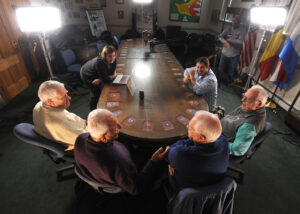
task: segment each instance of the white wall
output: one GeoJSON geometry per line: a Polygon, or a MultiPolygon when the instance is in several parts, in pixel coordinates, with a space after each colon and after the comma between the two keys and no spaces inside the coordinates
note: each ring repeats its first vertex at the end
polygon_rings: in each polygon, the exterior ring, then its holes
{"type": "Polygon", "coordinates": [[[32,6],[54,6],[59,8],[61,12],[62,18],[62,23],[63,25],[72,24],[84,25],[88,25],[88,20],[87,20],[85,8],[87,9],[90,8],[100,8],[100,0],[47,0],[30,0],[32,6]]]}
{"type": "MultiPolygon", "coordinates": [[[[118,36],[122,35],[125,31],[131,27],[132,17],[131,13],[133,12],[138,5],[133,3],[132,0],[124,0],[124,4],[116,4],[114,0],[107,0],[106,8],[104,8],[104,12],[108,28],[112,33],[118,36]],[[117,14],[117,10],[124,10],[124,19],[118,19],[117,14]]],[[[208,9],[210,2],[209,0],[203,0],[202,5],[199,23],[183,22],[169,21],[170,0],[154,0],[154,8],[157,12],[158,26],[164,30],[165,30],[167,25],[178,25],[182,27],[182,29],[190,33],[194,32],[198,33],[210,31],[207,25],[207,18],[208,9]]]]}
{"type": "Polygon", "coordinates": [[[135,6],[132,1],[133,0],[124,0],[124,4],[117,4],[116,5],[115,0],[106,0],[106,6],[107,7],[103,8],[106,22],[108,30],[114,35],[116,35],[119,37],[125,33],[127,29],[130,29],[132,25],[132,13],[134,10],[134,6],[135,6]],[[124,18],[122,19],[118,19],[118,11],[123,9],[124,13],[124,18]]]}
{"type": "Polygon", "coordinates": [[[207,24],[208,14],[208,10],[210,2],[210,0],[202,0],[202,6],[200,14],[200,19],[199,23],[185,22],[170,21],[169,18],[170,4],[170,0],[156,0],[157,11],[158,19],[158,26],[164,29],[165,29],[167,25],[177,25],[181,26],[183,31],[184,30],[190,33],[195,33],[206,32],[209,30],[207,24]]]}
{"type": "MultiPolygon", "coordinates": [[[[87,8],[96,7],[100,8],[102,0],[35,0],[29,0],[33,6],[52,5],[60,8],[62,12],[62,18],[63,24],[69,24],[88,25],[88,20],[87,22],[85,11],[79,9],[85,7],[87,8]],[[73,12],[78,16],[79,12],[79,17],[73,16],[73,12]]],[[[199,33],[206,32],[210,31],[208,21],[210,18],[210,12],[209,8],[212,0],[202,0],[202,5],[200,19],[199,23],[183,22],[169,21],[170,0],[153,0],[158,16],[158,26],[165,30],[167,25],[180,25],[182,29],[190,33],[199,33]]],[[[126,30],[131,28],[132,22],[132,13],[138,5],[132,2],[134,0],[124,0],[124,4],[117,4],[115,0],[106,0],[106,6],[103,8],[106,22],[108,29],[115,35],[119,37],[124,34],[126,30]],[[124,11],[124,18],[119,20],[118,16],[118,11],[120,10],[124,11]]]]}

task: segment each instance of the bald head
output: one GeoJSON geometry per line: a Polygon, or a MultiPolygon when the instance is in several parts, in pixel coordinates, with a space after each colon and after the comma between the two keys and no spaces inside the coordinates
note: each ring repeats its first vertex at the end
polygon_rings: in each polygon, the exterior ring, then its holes
{"type": "Polygon", "coordinates": [[[244,95],[243,93],[242,104],[242,110],[245,111],[252,111],[263,108],[265,105],[268,98],[268,94],[267,93],[261,86],[257,85],[256,85],[249,89],[248,89],[246,93],[244,95]]]}
{"type": "Polygon", "coordinates": [[[189,128],[188,133],[189,137],[195,141],[193,142],[207,143],[211,143],[216,141],[219,137],[221,135],[222,129],[220,121],[215,115],[206,111],[197,111],[193,118],[191,120],[189,124],[189,128]]]}
{"type": "Polygon", "coordinates": [[[262,88],[262,87],[258,85],[256,85],[252,86],[249,90],[252,90],[254,92],[256,99],[257,100],[261,102],[263,106],[266,104],[268,97],[268,95],[264,88],[262,88]]]}

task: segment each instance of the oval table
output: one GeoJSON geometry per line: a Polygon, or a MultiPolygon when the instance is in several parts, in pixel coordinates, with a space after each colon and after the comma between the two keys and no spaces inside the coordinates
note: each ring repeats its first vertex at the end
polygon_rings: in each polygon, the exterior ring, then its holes
{"type": "Polygon", "coordinates": [[[154,49],[155,53],[150,53],[149,45],[146,46],[142,40],[135,40],[123,41],[120,46],[117,55],[117,73],[131,74],[130,85],[133,81],[135,88],[133,97],[126,85],[122,85],[108,84],[104,86],[98,104],[98,108],[104,108],[113,112],[117,117],[122,126],[119,136],[130,141],[139,142],[150,142],[156,145],[170,144],[181,138],[187,134],[187,130],[186,126],[197,110],[208,110],[207,102],[200,96],[196,96],[182,81],[184,70],[165,44],[156,45],[154,49]],[[144,99],[140,99],[139,91],[144,91],[144,99]]]}

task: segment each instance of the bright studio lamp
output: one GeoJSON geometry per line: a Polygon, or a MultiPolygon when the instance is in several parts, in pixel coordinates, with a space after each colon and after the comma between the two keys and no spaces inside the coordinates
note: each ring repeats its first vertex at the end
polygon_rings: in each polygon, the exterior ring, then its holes
{"type": "Polygon", "coordinates": [[[253,7],[250,12],[250,14],[251,22],[254,23],[269,26],[277,26],[282,25],[286,22],[285,21],[287,15],[287,11],[285,8],[281,7],[253,7]]]}
{"type": "Polygon", "coordinates": [[[16,9],[16,13],[17,21],[22,32],[32,32],[41,33],[40,40],[41,40],[41,44],[47,65],[51,78],[53,78],[54,77],[50,63],[48,52],[46,51],[45,40],[45,33],[59,28],[61,27],[61,18],[59,9],[54,7],[21,7],[16,9]]]}
{"type": "Polygon", "coordinates": [[[284,25],[286,19],[287,13],[287,11],[285,7],[268,7],[263,6],[259,7],[252,7],[250,11],[250,19],[252,23],[261,25],[261,26],[263,30],[262,36],[254,59],[251,64],[250,71],[247,82],[244,89],[245,91],[249,88],[251,80],[253,76],[255,70],[254,68],[257,61],[260,50],[265,36],[266,29],[269,28],[275,29],[277,25],[278,26],[284,25]]]}

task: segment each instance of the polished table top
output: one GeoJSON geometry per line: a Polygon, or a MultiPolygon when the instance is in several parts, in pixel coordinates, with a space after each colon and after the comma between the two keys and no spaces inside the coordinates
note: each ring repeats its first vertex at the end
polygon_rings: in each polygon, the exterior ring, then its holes
{"type": "Polygon", "coordinates": [[[119,121],[122,125],[120,132],[120,136],[129,138],[138,141],[163,142],[168,142],[176,140],[187,134],[187,130],[186,126],[196,110],[208,110],[208,106],[202,97],[194,95],[193,92],[184,85],[182,81],[184,70],[165,44],[155,45],[155,53],[150,53],[148,44],[146,47],[142,40],[134,40],[132,41],[123,41],[119,48],[117,60],[118,64],[116,69],[117,73],[131,74],[131,79],[136,87],[135,92],[132,97],[126,85],[105,85],[98,103],[98,108],[105,108],[111,111],[117,116],[119,121]],[[139,91],[144,91],[144,100],[139,99],[139,91]]]}

